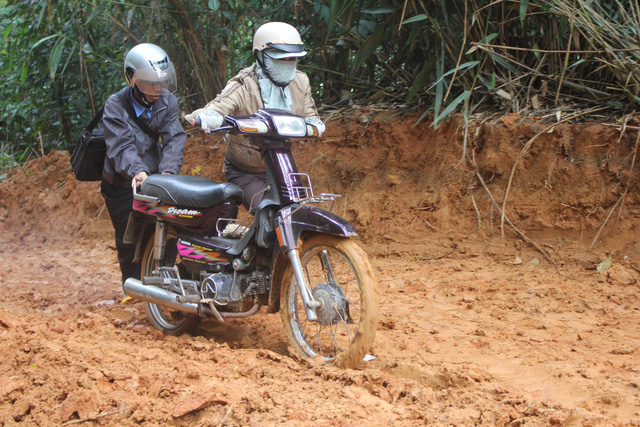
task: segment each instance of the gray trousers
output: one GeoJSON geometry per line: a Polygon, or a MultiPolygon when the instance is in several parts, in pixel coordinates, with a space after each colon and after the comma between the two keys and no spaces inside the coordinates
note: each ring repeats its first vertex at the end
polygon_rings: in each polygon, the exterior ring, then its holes
{"type": "Polygon", "coordinates": [[[264,172],[260,173],[253,173],[244,171],[235,166],[225,158],[224,167],[225,178],[227,182],[234,183],[243,189],[244,194],[242,204],[248,211],[252,205],[255,209],[262,199],[262,194],[258,194],[263,192],[266,187],[266,175],[264,172]]]}

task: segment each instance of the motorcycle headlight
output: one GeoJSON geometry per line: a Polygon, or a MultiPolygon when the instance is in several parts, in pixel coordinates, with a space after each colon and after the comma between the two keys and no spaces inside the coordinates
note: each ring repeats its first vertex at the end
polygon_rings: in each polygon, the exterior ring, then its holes
{"type": "Polygon", "coordinates": [[[274,123],[277,131],[279,135],[291,137],[304,137],[307,135],[307,131],[306,124],[303,118],[296,116],[273,116],[274,123]]]}
{"type": "Polygon", "coordinates": [[[243,132],[252,133],[261,133],[263,134],[268,132],[268,127],[263,121],[254,119],[243,119],[237,121],[237,125],[239,130],[243,132]]]}

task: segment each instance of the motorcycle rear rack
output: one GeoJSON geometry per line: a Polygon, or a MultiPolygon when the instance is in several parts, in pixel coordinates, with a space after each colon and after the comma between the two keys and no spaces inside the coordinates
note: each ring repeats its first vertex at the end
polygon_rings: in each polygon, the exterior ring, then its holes
{"type": "MultiPolygon", "coordinates": [[[[332,212],[336,199],[343,196],[337,194],[323,193],[315,195],[311,184],[311,180],[308,174],[300,173],[289,173],[287,181],[289,183],[284,191],[284,195],[289,198],[295,203],[299,203],[301,206],[309,203],[316,204],[324,204],[327,209],[332,212]]],[[[243,237],[252,223],[252,216],[248,212],[243,219],[224,218],[220,218],[215,226],[219,237],[234,238],[238,239],[243,237]]],[[[254,198],[265,191],[255,194],[254,198]]],[[[250,205],[253,206],[253,199],[250,205]]]]}
{"type": "Polygon", "coordinates": [[[330,212],[333,208],[335,200],[343,196],[337,194],[323,193],[314,196],[313,188],[311,184],[311,180],[308,174],[300,173],[290,173],[287,180],[288,184],[284,194],[294,202],[299,203],[303,205],[309,203],[324,203],[330,212]],[[329,208],[328,202],[332,202],[329,208]],[[299,183],[298,186],[294,184],[299,183]]]}

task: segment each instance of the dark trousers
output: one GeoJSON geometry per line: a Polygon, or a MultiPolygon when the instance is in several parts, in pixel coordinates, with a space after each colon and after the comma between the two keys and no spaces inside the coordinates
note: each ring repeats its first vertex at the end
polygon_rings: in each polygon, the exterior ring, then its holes
{"type": "Polygon", "coordinates": [[[242,204],[248,211],[251,205],[255,208],[262,201],[262,193],[254,198],[255,195],[264,191],[266,187],[266,173],[254,173],[243,171],[235,166],[225,158],[224,165],[225,178],[227,182],[234,183],[243,189],[244,194],[242,204]]]}
{"type": "Polygon", "coordinates": [[[133,201],[133,193],[132,188],[128,187],[125,188],[114,186],[103,179],[101,187],[101,193],[105,201],[115,232],[115,242],[119,264],[122,275],[122,282],[132,277],[140,280],[141,272],[141,267],[139,263],[133,263],[136,245],[134,244],[125,244],[123,240],[129,216],[132,211],[133,201]]]}

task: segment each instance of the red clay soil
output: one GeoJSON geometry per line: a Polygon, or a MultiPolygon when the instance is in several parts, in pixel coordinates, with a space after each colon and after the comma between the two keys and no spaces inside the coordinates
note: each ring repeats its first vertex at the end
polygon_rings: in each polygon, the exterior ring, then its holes
{"type": "MultiPolygon", "coordinates": [[[[511,116],[493,122],[476,120],[467,130],[455,119],[434,130],[426,120],[416,125],[417,117],[365,108],[328,118],[326,137],[297,146],[298,169],[311,175],[315,191],[342,194],[332,209],[353,223],[375,269],[381,292],[381,317],[371,359],[352,371],[300,359],[289,352],[279,315],[260,312],[251,318],[218,324],[208,320],[192,335],[169,337],[150,326],[141,303],[123,304],[112,230],[97,184],[74,181],[67,152],[54,152],[12,171],[0,184],[0,425],[56,425],[76,423],[107,425],[289,425],[338,426],[379,425],[640,426],[640,187],[637,122],[623,126],[592,123],[553,124],[511,116]]],[[[223,147],[217,136],[196,134],[189,138],[182,172],[221,180],[223,147]]]]}

